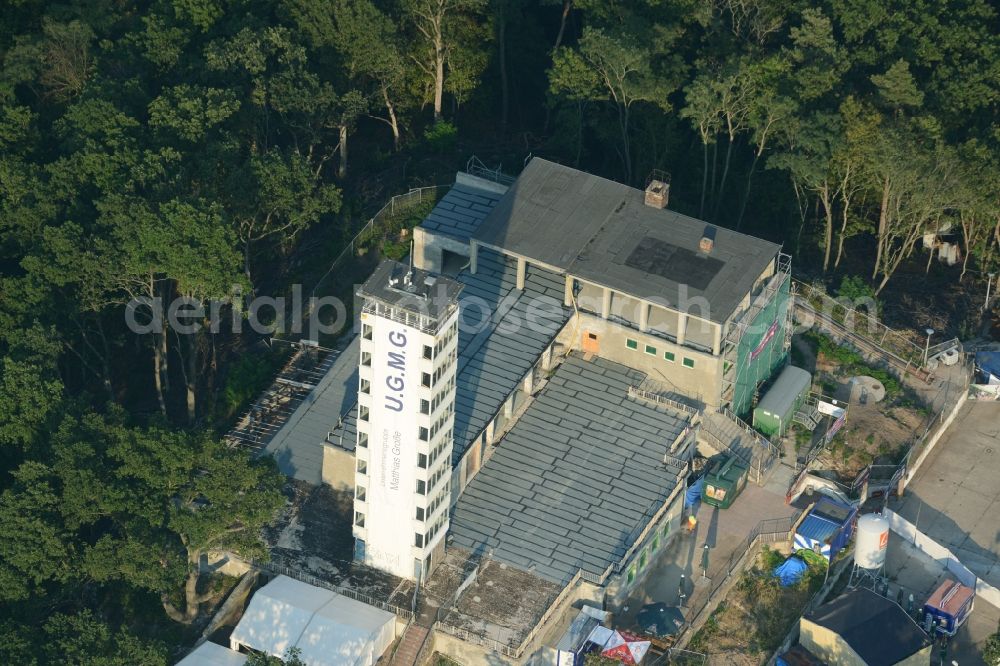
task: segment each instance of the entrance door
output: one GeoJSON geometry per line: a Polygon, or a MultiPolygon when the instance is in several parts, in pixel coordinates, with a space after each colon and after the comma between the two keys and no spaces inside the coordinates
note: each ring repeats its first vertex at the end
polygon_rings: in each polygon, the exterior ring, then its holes
{"type": "Polygon", "coordinates": [[[584,331],[582,335],[582,348],[585,353],[590,353],[599,354],[599,339],[596,333],[588,331],[584,331]]]}

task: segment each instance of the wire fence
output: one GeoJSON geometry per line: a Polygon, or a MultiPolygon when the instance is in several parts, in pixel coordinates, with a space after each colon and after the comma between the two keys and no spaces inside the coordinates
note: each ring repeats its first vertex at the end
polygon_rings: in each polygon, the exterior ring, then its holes
{"type": "Polygon", "coordinates": [[[924,348],[916,343],[903,332],[892,329],[880,322],[874,301],[871,309],[876,310],[874,314],[856,309],[846,298],[837,299],[829,295],[819,286],[795,280],[798,297],[803,298],[814,310],[827,316],[856,335],[866,338],[874,344],[918,366],[922,364],[924,348]]]}
{"type": "MultiPolygon", "coordinates": [[[[933,410],[925,419],[922,430],[908,442],[906,451],[893,478],[901,478],[907,474],[921,457],[929,443],[939,434],[938,429],[942,427],[954,411],[968,396],[969,384],[972,378],[973,368],[972,364],[966,360],[964,364],[958,381],[946,381],[943,386],[935,402],[939,403],[937,409],[933,410]]],[[[886,498],[891,493],[887,491],[886,498]]]]}
{"type": "Polygon", "coordinates": [[[397,215],[428,199],[436,200],[439,190],[450,187],[450,185],[436,185],[410,189],[405,193],[393,196],[385,205],[368,220],[335,258],[328,269],[319,279],[311,292],[311,296],[315,296],[324,285],[327,279],[339,269],[347,259],[355,255],[359,248],[366,247],[369,242],[385,230],[389,221],[394,219],[397,215]]]}
{"type": "Polygon", "coordinates": [[[729,558],[714,567],[709,578],[711,586],[706,593],[692,599],[692,604],[688,609],[687,614],[690,619],[677,638],[678,645],[682,647],[689,641],[711,613],[711,603],[733,576],[740,573],[752,563],[763,546],[787,540],[795,521],[794,515],[788,517],[762,520],[752,528],[743,542],[733,550],[729,558]]]}
{"type": "Polygon", "coordinates": [[[283,575],[317,587],[323,588],[352,599],[392,613],[407,622],[412,621],[415,614],[410,610],[386,602],[364,593],[338,585],[330,581],[324,580],[302,571],[272,562],[261,562],[251,558],[247,563],[255,569],[274,575],[283,575]]]}
{"type": "Polygon", "coordinates": [[[664,666],[668,665],[701,666],[707,663],[707,655],[698,652],[677,648],[668,648],[666,652],[656,658],[647,665],[650,666],[664,666]]]}
{"type": "Polygon", "coordinates": [[[972,377],[973,366],[966,360],[957,379],[945,381],[937,395],[932,401],[936,406],[928,413],[920,429],[903,444],[905,452],[897,465],[869,465],[860,472],[850,486],[850,491],[859,492],[865,481],[872,485],[872,480],[888,480],[878,484],[879,493],[884,484],[884,502],[896,492],[898,483],[907,476],[921,458],[930,443],[940,436],[947,421],[968,395],[968,387],[972,377]],[[895,471],[891,475],[883,474],[875,474],[876,470],[895,467],[895,471]]]}

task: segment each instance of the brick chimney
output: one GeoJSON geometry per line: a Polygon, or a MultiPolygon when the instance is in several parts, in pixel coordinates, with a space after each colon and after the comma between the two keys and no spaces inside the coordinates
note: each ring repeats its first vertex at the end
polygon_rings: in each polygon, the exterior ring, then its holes
{"type": "Polygon", "coordinates": [[[716,228],[711,225],[706,225],[699,243],[699,250],[705,254],[710,254],[714,247],[714,242],[716,234],[716,228]]]}
{"type": "Polygon", "coordinates": [[[665,209],[668,203],[670,186],[668,181],[654,178],[650,180],[645,189],[645,198],[644,196],[645,205],[659,209],[665,209]]]}

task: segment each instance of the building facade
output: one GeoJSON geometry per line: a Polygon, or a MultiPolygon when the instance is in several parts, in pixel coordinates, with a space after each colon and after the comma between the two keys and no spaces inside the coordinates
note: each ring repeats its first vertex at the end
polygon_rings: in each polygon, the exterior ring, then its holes
{"type": "Polygon", "coordinates": [[[354,533],[356,559],[403,578],[421,580],[435,565],[448,527],[453,438],[458,316],[457,296],[461,287],[456,282],[385,261],[359,291],[362,301],[355,470],[354,533]]]}

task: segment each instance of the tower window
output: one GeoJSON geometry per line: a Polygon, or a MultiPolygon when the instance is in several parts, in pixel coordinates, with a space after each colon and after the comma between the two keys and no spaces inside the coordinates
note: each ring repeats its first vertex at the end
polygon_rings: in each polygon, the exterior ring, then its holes
{"type": "Polygon", "coordinates": [[[356,499],[362,502],[366,501],[366,490],[365,486],[357,485],[356,488],[356,499]]]}
{"type": "Polygon", "coordinates": [[[361,377],[360,382],[359,392],[363,394],[370,394],[370,381],[361,377]]]}
{"type": "Polygon", "coordinates": [[[416,520],[421,521],[425,520],[425,511],[423,507],[417,507],[416,510],[416,520]]]}
{"type": "Polygon", "coordinates": [[[363,432],[359,432],[358,435],[357,446],[360,448],[368,448],[368,434],[363,432]]]}
{"type": "Polygon", "coordinates": [[[427,345],[423,345],[423,359],[432,359],[433,355],[433,348],[427,345]]]}
{"type": "Polygon", "coordinates": [[[415,533],[415,538],[414,542],[415,546],[419,548],[424,546],[424,535],[419,533],[415,533]]]}
{"type": "Polygon", "coordinates": [[[372,362],[372,356],[370,352],[363,351],[361,354],[361,365],[366,367],[370,367],[372,362]]]}
{"type": "Polygon", "coordinates": [[[365,527],[365,514],[360,512],[355,512],[355,525],[359,527],[365,527]]]}
{"type": "Polygon", "coordinates": [[[358,474],[365,475],[367,474],[367,464],[365,460],[358,459],[356,467],[358,474]]]}
{"type": "Polygon", "coordinates": [[[367,324],[362,324],[362,338],[366,340],[372,340],[372,334],[373,330],[371,325],[367,324]]]}
{"type": "Polygon", "coordinates": [[[425,387],[431,387],[431,375],[427,372],[422,373],[422,378],[421,385],[425,387]]]}

